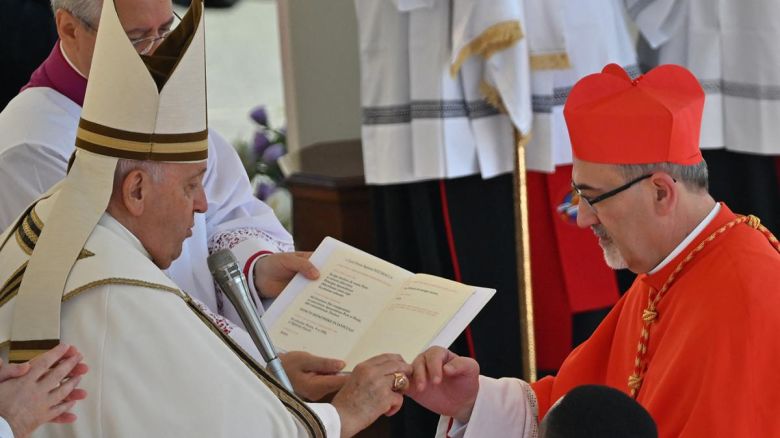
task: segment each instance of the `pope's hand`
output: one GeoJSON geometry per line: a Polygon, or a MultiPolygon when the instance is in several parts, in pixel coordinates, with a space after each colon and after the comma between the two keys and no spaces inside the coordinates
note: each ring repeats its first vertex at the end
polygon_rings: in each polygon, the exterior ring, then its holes
{"type": "Polygon", "coordinates": [[[356,366],[344,386],[333,398],[332,404],[338,412],[341,420],[341,437],[350,437],[371,424],[381,415],[393,415],[399,410],[403,402],[403,395],[393,390],[395,378],[393,373],[411,374],[411,367],[397,354],[383,354],[367,360],[356,366]]]}
{"type": "Polygon", "coordinates": [[[255,263],[254,270],[254,284],[261,297],[266,298],[273,298],[277,297],[295,275],[299,272],[304,275],[307,279],[314,280],[319,277],[319,272],[309,260],[311,252],[293,252],[289,253],[280,253],[270,254],[262,257],[255,263]]]}
{"type": "Polygon", "coordinates": [[[440,414],[450,416],[463,423],[468,422],[475,403],[479,386],[479,366],[477,362],[470,358],[461,357],[441,347],[431,347],[416,358],[412,364],[413,372],[410,389],[405,394],[426,408],[440,414]]]}
{"type": "Polygon", "coordinates": [[[319,357],[303,351],[292,351],[278,355],[296,393],[305,399],[312,401],[320,400],[329,394],[334,393],[340,389],[348,379],[348,375],[337,374],[345,365],[343,361],[335,359],[319,357]]]}

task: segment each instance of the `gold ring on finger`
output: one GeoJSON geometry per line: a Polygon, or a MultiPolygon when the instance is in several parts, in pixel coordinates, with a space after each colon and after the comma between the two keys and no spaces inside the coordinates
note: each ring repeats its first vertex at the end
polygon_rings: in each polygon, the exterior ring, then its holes
{"type": "Polygon", "coordinates": [[[392,372],[393,379],[392,390],[395,392],[402,392],[409,387],[409,379],[404,373],[400,372],[392,372]]]}

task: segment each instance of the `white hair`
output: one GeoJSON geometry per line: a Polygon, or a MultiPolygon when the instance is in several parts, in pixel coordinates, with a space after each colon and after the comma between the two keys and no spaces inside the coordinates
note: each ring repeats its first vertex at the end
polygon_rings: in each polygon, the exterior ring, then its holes
{"type": "Polygon", "coordinates": [[[52,9],[55,13],[59,9],[66,10],[82,20],[86,20],[89,24],[95,26],[99,21],[102,5],[102,0],[51,0],[52,9]]]}
{"type": "Polygon", "coordinates": [[[118,160],[114,176],[113,187],[113,194],[119,194],[121,190],[121,185],[129,173],[135,170],[141,170],[150,176],[154,184],[159,183],[165,178],[165,163],[153,161],[142,161],[125,159],[118,160]]]}
{"type": "Polygon", "coordinates": [[[682,182],[692,190],[708,190],[708,170],[706,162],[703,160],[695,165],[683,165],[667,162],[648,164],[618,165],[626,178],[636,178],[642,175],[659,171],[664,172],[668,174],[677,180],[682,182]]]}

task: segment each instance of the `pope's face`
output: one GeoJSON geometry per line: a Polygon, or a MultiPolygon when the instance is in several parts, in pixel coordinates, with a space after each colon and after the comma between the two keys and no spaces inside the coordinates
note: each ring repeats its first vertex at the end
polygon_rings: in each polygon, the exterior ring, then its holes
{"type": "Polygon", "coordinates": [[[203,185],[203,179],[206,169],[206,162],[202,163],[169,163],[163,165],[164,173],[162,180],[155,183],[150,191],[149,198],[145,200],[144,213],[137,234],[156,265],[163,269],[167,268],[181,253],[183,241],[192,235],[195,213],[204,213],[207,209],[207,202],[203,185]]]}
{"type": "MultiPolygon", "coordinates": [[[[174,24],[174,18],[171,0],[116,0],[115,5],[119,19],[129,39],[135,40],[163,35],[169,31],[174,24]]],[[[88,75],[88,67],[91,63],[92,53],[97,32],[91,32],[92,41],[86,41],[84,46],[91,46],[92,50],[85,51],[86,55],[85,63],[87,67],[83,74],[88,75]]],[[[157,40],[151,47],[150,54],[158,47],[162,40],[157,40]]],[[[135,47],[139,51],[144,48],[145,44],[135,47]]]]}
{"type": "MultiPolygon", "coordinates": [[[[593,206],[581,201],[578,206],[577,223],[581,228],[590,227],[599,240],[599,244],[603,249],[606,262],[613,269],[628,268],[635,272],[646,272],[646,254],[643,250],[651,243],[645,230],[650,230],[651,206],[646,200],[651,199],[643,188],[641,181],[635,185],[593,206]]],[[[579,187],[586,198],[593,198],[621,186],[627,182],[626,178],[617,166],[594,163],[574,159],[572,175],[573,183],[579,187]]]]}

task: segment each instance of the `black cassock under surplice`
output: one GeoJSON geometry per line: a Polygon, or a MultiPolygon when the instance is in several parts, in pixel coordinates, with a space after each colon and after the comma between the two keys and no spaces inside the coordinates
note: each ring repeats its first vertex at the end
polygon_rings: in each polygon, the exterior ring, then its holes
{"type": "MultiPolygon", "coordinates": [[[[517,283],[512,174],[483,180],[479,175],[447,180],[443,183],[456,255],[461,274],[461,281],[467,284],[497,289],[497,293],[470,325],[476,359],[480,364],[482,374],[494,377],[520,377],[522,373],[521,348],[517,283]]],[[[425,273],[455,279],[454,271],[442,207],[442,188],[439,181],[371,187],[376,234],[376,255],[413,272],[425,273]]],[[[417,406],[407,397],[403,410],[392,419],[392,436],[405,437],[430,437],[434,434],[438,416],[417,406]]],[[[459,355],[469,355],[469,349],[464,334],[451,347],[459,355]]]]}

